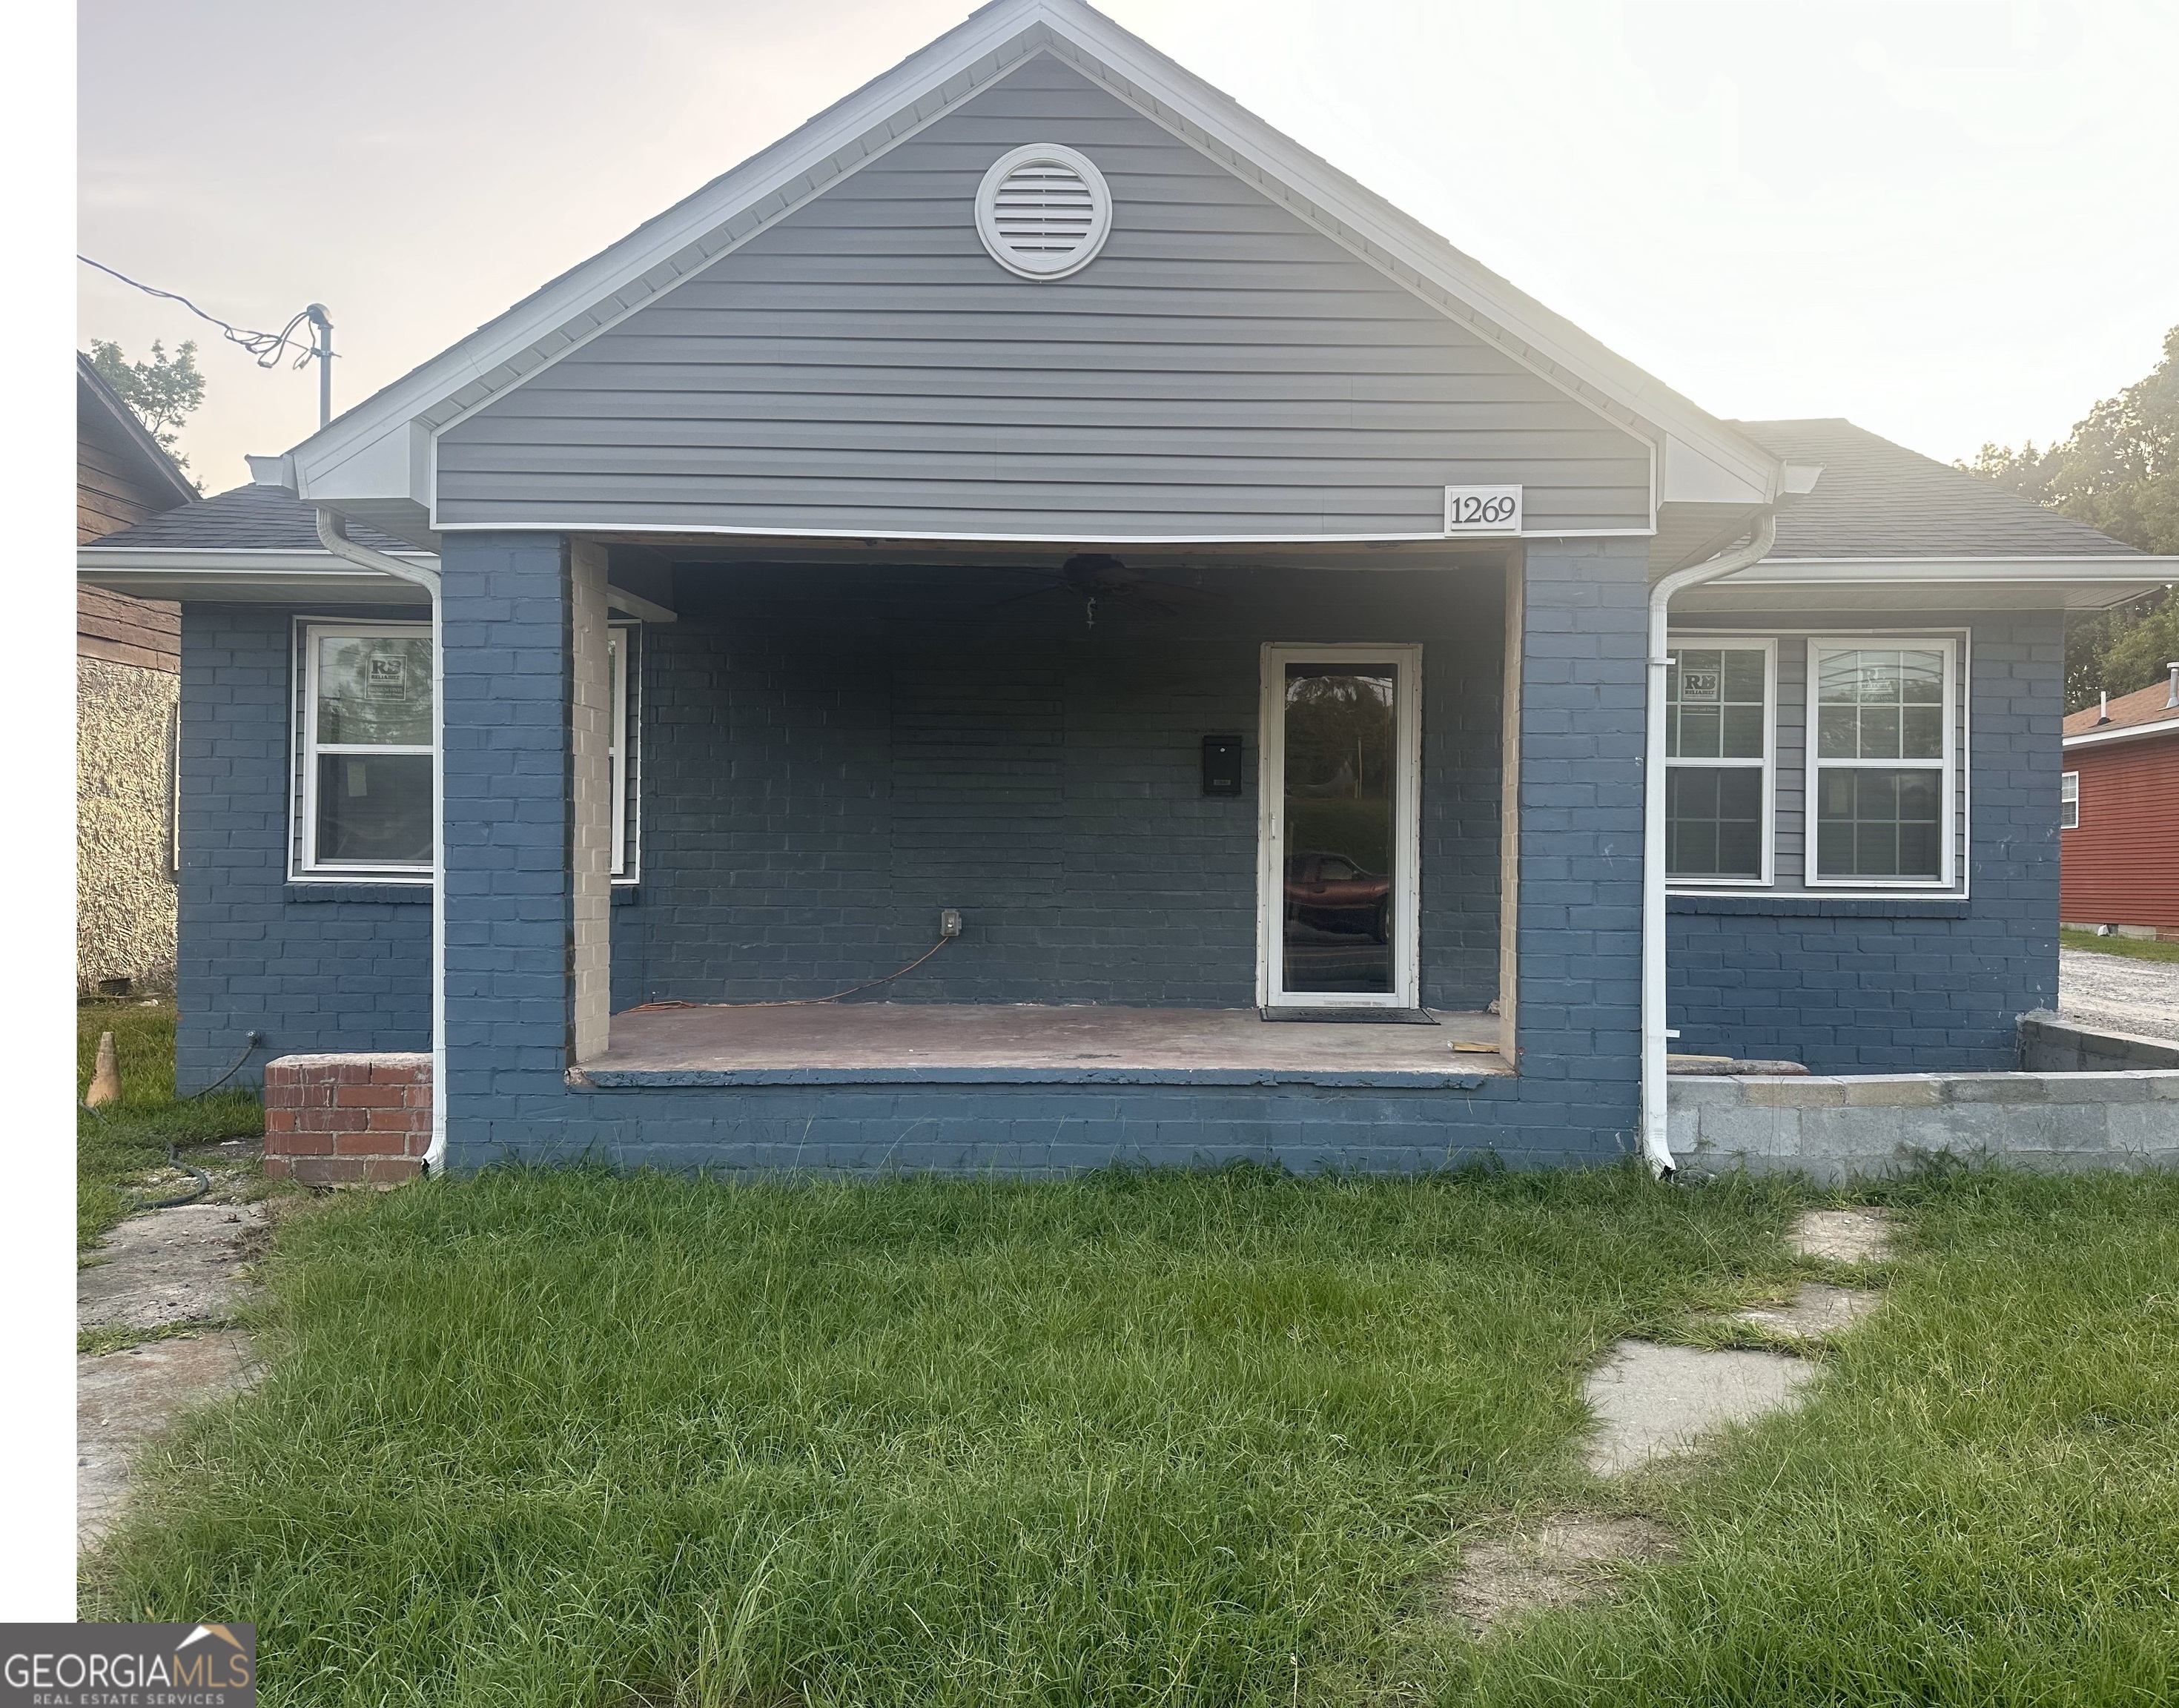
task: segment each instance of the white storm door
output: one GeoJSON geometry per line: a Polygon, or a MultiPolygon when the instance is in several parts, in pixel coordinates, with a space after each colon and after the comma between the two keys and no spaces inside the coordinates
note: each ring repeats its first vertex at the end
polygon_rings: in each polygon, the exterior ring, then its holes
{"type": "Polygon", "coordinates": [[[1271,644],[1263,647],[1260,752],[1259,1002],[1268,1008],[1419,1007],[1418,957],[1420,646],[1374,644],[1341,645],[1271,644]]]}

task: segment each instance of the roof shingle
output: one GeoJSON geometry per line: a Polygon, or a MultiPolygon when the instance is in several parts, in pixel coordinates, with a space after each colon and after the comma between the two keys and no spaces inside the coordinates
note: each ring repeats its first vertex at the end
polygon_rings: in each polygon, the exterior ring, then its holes
{"type": "Polygon", "coordinates": [[[2169,722],[2179,732],[2179,708],[2171,705],[2171,688],[2168,679],[2110,700],[2107,720],[2100,715],[2099,707],[2089,706],[2066,717],[2062,727],[2063,735],[2070,737],[2099,731],[2114,731],[2136,726],[2169,722]]]}
{"type": "MultiPolygon", "coordinates": [[[[316,533],[314,507],[277,488],[246,485],[159,514],[99,540],[95,549],[315,552],[323,550],[316,533]]],[[[416,546],[358,524],[351,524],[349,533],[356,543],[384,552],[414,553],[416,546]]]]}
{"type": "Polygon", "coordinates": [[[1729,422],[1750,439],[1789,462],[1822,464],[1824,472],[1813,492],[1780,511],[1773,557],[1913,558],[1918,557],[2015,557],[2138,555],[2134,548],[2094,528],[2008,492],[1992,482],[1924,456],[1840,419],[1729,422]]]}

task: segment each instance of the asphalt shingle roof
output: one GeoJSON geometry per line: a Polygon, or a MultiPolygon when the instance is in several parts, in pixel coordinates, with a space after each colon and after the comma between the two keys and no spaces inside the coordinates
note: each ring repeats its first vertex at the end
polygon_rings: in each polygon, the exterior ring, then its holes
{"type": "MultiPolygon", "coordinates": [[[[97,541],[96,548],[155,549],[191,551],[321,551],[313,507],[276,488],[245,486],[160,513],[97,541]]],[[[414,552],[415,546],[353,523],[349,532],[356,543],[382,552],[414,552]]]]}
{"type": "Polygon", "coordinates": [[[2170,723],[2179,731],[2179,710],[2170,706],[2171,687],[2168,679],[2132,693],[2116,697],[2109,701],[2107,720],[2100,718],[2099,706],[2089,706],[2066,717],[2061,729],[2067,737],[2090,733],[2099,729],[2113,730],[2148,724],[2170,723]]]}
{"type": "Polygon", "coordinates": [[[1824,471],[1814,491],[1779,512],[1775,557],[2000,557],[2138,555],[2133,548],[2083,523],[2034,504],[1984,480],[1898,446],[1841,419],[1730,422],[1747,437],[1788,462],[1823,464],[1824,471]]]}

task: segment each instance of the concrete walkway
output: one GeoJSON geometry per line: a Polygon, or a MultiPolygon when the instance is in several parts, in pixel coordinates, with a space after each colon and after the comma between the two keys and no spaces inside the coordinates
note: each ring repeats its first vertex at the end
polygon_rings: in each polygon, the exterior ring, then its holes
{"type": "Polygon", "coordinates": [[[2087,950],[2061,948],[2059,1012],[2064,1018],[2123,1033],[2179,1040],[2179,963],[2151,962],[2087,950]]]}
{"type": "Polygon", "coordinates": [[[248,1337],[227,1325],[244,1300],[248,1263],[262,1250],[267,1226],[265,1204],[234,1201],[240,1178],[216,1176],[217,1188],[206,1201],[133,1216],[113,1230],[78,1277],[79,1327],[154,1336],[114,1352],[79,1357],[77,1368],[79,1548],[91,1548],[110,1530],[125,1501],[137,1461],[182,1412],[247,1387],[257,1377],[248,1337]]]}
{"type": "MultiPolygon", "coordinates": [[[[1589,1379],[1585,1395],[1599,1424],[1585,1450],[1588,1468],[1598,1476],[1615,1476],[1691,1448],[1710,1432],[1730,1424],[1748,1422],[1798,1402],[1816,1373],[1804,1359],[1778,1352],[1688,1348],[1627,1339],[1614,1345],[1589,1379]]],[[[1810,1283],[1781,1305],[1756,1307],[1733,1313],[1735,1320],[1794,1341],[1811,1341],[1849,1327],[1874,1309],[1878,1295],[1858,1289],[1810,1283]]],[[[1801,1255],[1844,1263],[1880,1260],[1890,1252],[1888,1220],[1880,1210],[1809,1211],[1798,1219],[1788,1243],[1801,1255]]]]}

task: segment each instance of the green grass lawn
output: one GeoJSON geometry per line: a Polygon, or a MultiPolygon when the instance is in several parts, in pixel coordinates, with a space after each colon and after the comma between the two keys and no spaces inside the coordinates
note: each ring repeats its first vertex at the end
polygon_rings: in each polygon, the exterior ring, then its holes
{"type": "Polygon", "coordinates": [[[255,1092],[222,1090],[202,1099],[177,1100],[174,1095],[174,1009],[173,1005],[86,1002],[79,1004],[77,1076],[79,1246],[89,1246],[129,1211],[126,1184],[164,1162],[168,1141],[185,1157],[189,1147],[262,1132],[261,1107],[255,1092]],[[113,1031],[124,1096],[120,1103],[96,1112],[82,1108],[80,1102],[91,1079],[99,1035],[113,1031]]]}
{"type": "Polygon", "coordinates": [[[2100,937],[2092,931],[2061,928],[2060,935],[2062,947],[2148,961],[2179,964],[2179,943],[2119,936],[2100,937]]]}
{"type": "Polygon", "coordinates": [[[1057,1185],[928,1181],[755,1186],[519,1171],[354,1199],[287,1224],[270,1265],[264,1386],[208,1416],[153,1477],[164,1493],[94,1566],[86,1616],[256,1621],[269,1703],[596,1705],[2001,1702],[2158,1702],[2179,1692],[2179,1186],[2162,1177],[2045,1182],[1968,1174],[1896,1191],[1910,1233],[1887,1309],[1832,1359],[1819,1400],[1688,1473],[1607,1491],[1578,1469],[1580,1376],[1602,1344],[1782,1282],[1793,1190],[1779,1185],[1660,1189],[1637,1173],[1464,1175],[1408,1182],[1309,1181],[1245,1171],[1097,1177],[1057,1185]],[[1433,1613],[1430,1584],[1479,1526],[1568,1504],[1637,1504],[1686,1536],[1683,1559],[1638,1573],[1615,1606],[1540,1616],[1478,1646],[1433,1613]]]}

